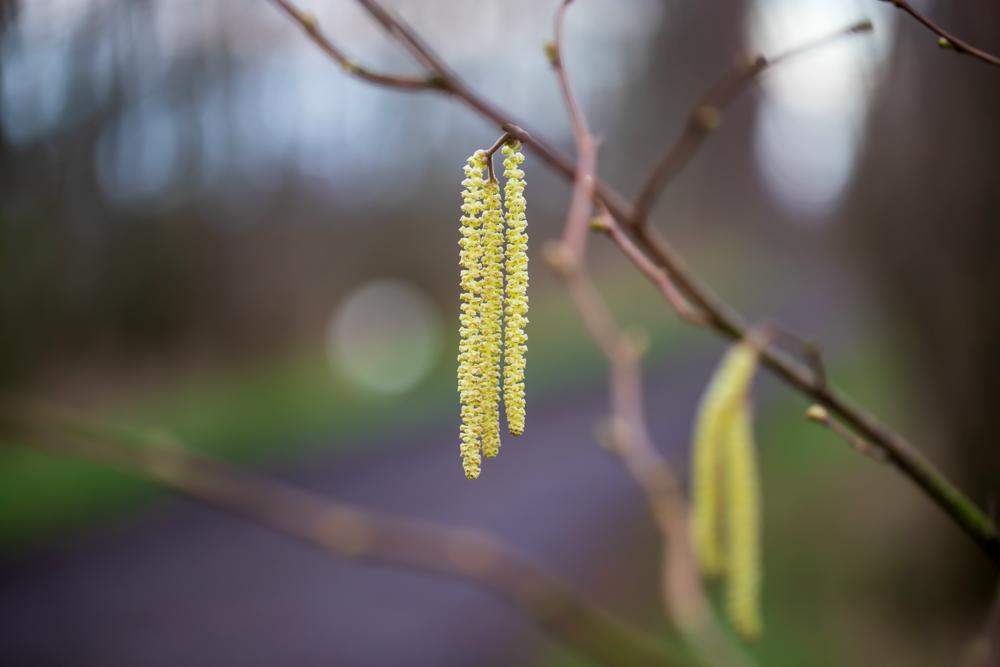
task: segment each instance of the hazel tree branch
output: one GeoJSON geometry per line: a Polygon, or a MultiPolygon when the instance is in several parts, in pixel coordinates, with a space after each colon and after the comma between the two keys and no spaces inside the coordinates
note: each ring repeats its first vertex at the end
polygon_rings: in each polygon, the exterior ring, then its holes
{"type": "Polygon", "coordinates": [[[272,0],[273,3],[295,21],[319,48],[342,67],[344,71],[365,81],[382,86],[407,90],[426,90],[438,88],[439,84],[436,77],[413,77],[387,74],[368,69],[350,58],[322,32],[315,16],[298,8],[286,0],[272,0]]]}
{"type": "Polygon", "coordinates": [[[573,0],[563,0],[556,11],[554,22],[554,41],[546,45],[546,52],[557,78],[566,109],[568,113],[577,151],[573,190],[563,234],[563,242],[572,256],[574,263],[581,264],[585,259],[588,230],[587,222],[593,205],[597,158],[597,146],[587,124],[586,118],[574,93],[563,63],[561,53],[566,11],[573,0]]]}
{"type": "MultiPolygon", "coordinates": [[[[597,166],[596,144],[562,60],[565,15],[573,0],[563,0],[555,13],[553,41],[547,44],[545,50],[557,77],[577,148],[576,174],[561,242],[546,246],[546,258],[561,277],[587,331],[605,357],[609,368],[612,414],[607,435],[609,445],[621,458],[627,470],[642,490],[656,523],[662,540],[661,589],[665,609],[698,656],[712,664],[735,666],[751,665],[749,659],[734,648],[720,628],[705,595],[691,545],[686,501],[670,464],[653,443],[646,418],[640,364],[642,350],[631,337],[621,330],[586,270],[587,228],[593,201],[597,166]]],[[[605,227],[617,229],[615,222],[605,213],[605,227]]]]}
{"type": "Polygon", "coordinates": [[[708,324],[704,314],[693,307],[687,299],[678,289],[665,269],[651,261],[636,245],[615,219],[602,207],[601,214],[592,222],[592,228],[609,236],[622,252],[660,293],[668,304],[681,319],[693,325],[702,327],[708,324]]]}
{"type": "Polygon", "coordinates": [[[221,462],[192,453],[175,440],[161,433],[146,433],[106,426],[61,410],[33,406],[29,409],[4,410],[2,425],[22,444],[44,452],[87,460],[138,477],[203,504],[246,519],[255,524],[313,546],[339,558],[406,568],[470,581],[506,599],[559,642],[602,665],[615,666],[625,664],[648,667],[670,665],[699,665],[681,649],[641,633],[587,600],[562,581],[484,531],[456,528],[364,510],[243,471],[221,462]]]}
{"type": "Polygon", "coordinates": [[[983,62],[1000,68],[1000,57],[976,47],[947,31],[927,16],[915,8],[906,0],[880,0],[890,3],[910,16],[933,33],[938,36],[938,45],[943,48],[953,49],[956,53],[968,55],[983,62]]]}
{"type": "Polygon", "coordinates": [[[872,31],[871,21],[864,20],[770,58],[761,54],[748,59],[741,59],[708,90],[690,112],[684,131],[656,163],[637,197],[633,217],[634,225],[641,226],[645,224],[655,202],[676,175],[689,163],[707,137],[721,123],[723,110],[755,79],[764,71],[783,62],[814,51],[847,35],[859,34],[872,31]]]}

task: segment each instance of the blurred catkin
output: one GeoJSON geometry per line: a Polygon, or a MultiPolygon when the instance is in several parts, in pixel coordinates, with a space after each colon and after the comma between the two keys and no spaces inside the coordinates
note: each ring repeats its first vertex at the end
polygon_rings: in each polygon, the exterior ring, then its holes
{"type": "Polygon", "coordinates": [[[761,556],[760,531],[760,488],[752,430],[752,417],[748,394],[759,357],[757,346],[745,341],[732,346],[720,363],[706,389],[697,414],[692,456],[692,538],[697,558],[705,575],[711,577],[724,576],[726,581],[726,610],[731,623],[741,638],[751,640],[759,636],[762,626],[760,606],[761,556]]]}
{"type": "Polygon", "coordinates": [[[748,390],[756,365],[757,353],[754,347],[744,342],[733,346],[720,363],[704,393],[697,413],[692,454],[692,525],[694,549],[702,570],[707,576],[714,577],[721,575],[723,571],[721,536],[722,489],[721,482],[723,447],[733,419],[748,390]]]}
{"type": "Polygon", "coordinates": [[[760,526],[761,503],[759,475],[752,429],[752,418],[749,403],[745,398],[739,404],[731,423],[723,457],[726,537],[725,544],[725,567],[727,580],[726,608],[731,624],[742,639],[748,641],[758,638],[762,630],[762,615],[760,607],[761,561],[760,526]]]}

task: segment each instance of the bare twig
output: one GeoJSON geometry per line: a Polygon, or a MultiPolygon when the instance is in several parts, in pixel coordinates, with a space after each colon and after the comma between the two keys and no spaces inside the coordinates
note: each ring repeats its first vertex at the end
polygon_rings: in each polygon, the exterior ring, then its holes
{"type": "Polygon", "coordinates": [[[587,224],[592,207],[596,177],[597,148],[577,98],[574,93],[563,63],[561,53],[566,11],[573,0],[563,0],[556,12],[554,22],[554,41],[546,46],[550,62],[557,76],[561,93],[569,116],[577,151],[576,165],[573,189],[562,240],[579,264],[584,260],[588,233],[587,224]]]}
{"type": "Polygon", "coordinates": [[[994,66],[1000,67],[1000,57],[976,47],[947,31],[927,16],[915,8],[906,0],[880,0],[892,4],[906,13],[939,37],[938,43],[940,47],[952,49],[957,53],[968,55],[994,66]]]}
{"type": "Polygon", "coordinates": [[[483,531],[455,528],[363,510],[260,477],[185,450],[179,443],[163,436],[109,427],[61,410],[34,407],[5,413],[5,426],[16,429],[17,441],[43,451],[85,459],[131,474],[208,505],[319,548],[334,556],[423,571],[471,581],[504,597],[547,631],[553,638],[604,665],[632,664],[650,666],[694,664],[681,650],[636,631],[583,598],[563,582],[483,531]]]}
{"type": "MultiPolygon", "coordinates": [[[[547,245],[546,257],[562,278],[587,331],[606,358],[609,368],[611,395],[610,441],[631,475],[639,485],[654,517],[662,539],[661,579],[663,599],[666,610],[700,657],[718,665],[747,665],[750,660],[733,648],[718,625],[705,596],[689,537],[687,504],[668,461],[656,448],[651,439],[646,418],[639,360],[642,353],[618,325],[585,269],[587,224],[594,194],[597,164],[595,142],[573,90],[562,59],[563,29],[566,12],[572,0],[563,0],[555,14],[554,41],[546,45],[546,52],[555,71],[569,116],[577,148],[577,170],[561,243],[547,245]]],[[[604,224],[610,233],[619,228],[603,207],[604,224]]],[[[665,274],[660,284],[668,293],[673,287],[665,274]]],[[[624,238],[627,247],[635,248],[624,238]]]]}
{"type": "Polygon", "coordinates": [[[692,306],[683,294],[677,288],[665,269],[652,262],[636,245],[607,210],[602,207],[601,213],[596,221],[596,228],[606,233],[632,263],[656,288],[677,314],[684,320],[696,326],[705,326],[707,321],[704,315],[692,306]]]}
{"type": "Polygon", "coordinates": [[[823,425],[843,440],[856,451],[880,463],[885,463],[887,458],[885,451],[874,446],[860,438],[837,421],[831,418],[828,412],[823,406],[813,404],[806,412],[806,417],[811,421],[823,425]]]}
{"type": "Polygon", "coordinates": [[[348,73],[371,83],[388,87],[409,90],[423,90],[439,88],[437,76],[413,77],[380,73],[363,66],[351,59],[322,32],[315,16],[298,8],[287,0],[270,0],[295,21],[318,47],[339,64],[348,73]]]}
{"type": "Polygon", "coordinates": [[[633,224],[640,226],[645,224],[655,202],[675,176],[686,166],[708,136],[721,122],[723,110],[742,92],[746,85],[767,69],[788,60],[813,51],[846,36],[870,31],[873,27],[868,20],[855,23],[831,34],[804,44],[769,59],[762,54],[748,59],[741,59],[708,90],[690,112],[685,129],[654,166],[637,198],[633,215],[633,224]]]}

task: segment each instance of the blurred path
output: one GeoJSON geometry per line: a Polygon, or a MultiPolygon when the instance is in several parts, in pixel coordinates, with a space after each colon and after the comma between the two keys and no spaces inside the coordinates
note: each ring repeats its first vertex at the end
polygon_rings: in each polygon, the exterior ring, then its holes
{"type": "MultiPolygon", "coordinates": [[[[499,598],[462,582],[371,565],[344,562],[234,518],[181,500],[165,501],[71,543],[51,547],[18,563],[7,563],[0,574],[0,664],[121,667],[346,665],[352,667],[483,667],[527,664],[550,641],[499,598]]],[[[446,415],[432,425],[398,432],[324,457],[322,448],[270,473],[313,490],[361,506],[454,524],[487,528],[581,587],[602,604],[633,618],[646,619],[657,606],[656,540],[641,497],[617,460],[594,443],[595,422],[608,411],[604,373],[589,381],[562,388],[558,399],[532,399],[526,436],[506,439],[500,458],[490,461],[475,484],[463,479],[457,454],[457,415],[446,415]]],[[[647,406],[654,438],[682,471],[694,406],[720,347],[679,348],[647,371],[647,406]]],[[[804,297],[801,283],[783,283],[784,308],[776,312],[787,322],[829,322],[823,342],[834,350],[858,331],[840,307],[850,290],[825,291],[822,308],[837,318],[816,317],[818,302],[804,297]]]]}
{"type": "MultiPolygon", "coordinates": [[[[242,665],[353,665],[428,667],[525,664],[546,639],[501,600],[464,583],[375,566],[342,562],[229,516],[177,501],[153,508],[75,544],[53,548],[27,562],[8,565],[0,576],[0,662],[9,665],[242,665]]],[[[617,461],[593,443],[594,420],[606,412],[605,386],[598,384],[562,398],[559,404],[535,404],[525,437],[508,438],[500,457],[488,463],[480,480],[471,484],[461,475],[452,420],[361,446],[331,460],[315,455],[275,474],[296,483],[349,502],[406,515],[488,528],[624,613],[655,604],[656,580],[651,557],[653,541],[640,495],[617,461]]],[[[686,377],[662,367],[650,385],[650,405],[658,441],[682,448],[700,379],[692,375],[692,363],[686,377]],[[693,395],[684,401],[672,395],[680,386],[693,395]]]]}
{"type": "MultiPolygon", "coordinates": [[[[21,562],[5,564],[0,574],[0,665],[98,665],[102,667],[329,665],[372,667],[453,667],[529,665],[540,648],[551,647],[548,639],[501,600],[476,587],[458,581],[338,560],[229,516],[177,500],[165,500],[72,543],[52,547],[21,562]]],[[[658,608],[656,568],[657,542],[641,496],[616,459],[594,443],[595,422],[607,413],[607,387],[602,373],[592,380],[561,388],[558,398],[530,397],[527,433],[520,439],[507,438],[499,458],[489,462],[475,484],[462,477],[457,450],[457,415],[446,415],[429,427],[405,428],[324,458],[322,447],[270,473],[345,502],[399,514],[489,529],[583,589],[594,599],[628,617],[642,619],[658,608]]],[[[694,407],[720,347],[677,348],[647,371],[647,407],[654,437],[682,472],[694,407]]],[[[819,305],[799,280],[780,284],[778,316],[793,326],[808,322],[825,321],[824,343],[835,349],[858,334],[850,310],[841,308],[851,291],[842,284],[819,305]]]]}

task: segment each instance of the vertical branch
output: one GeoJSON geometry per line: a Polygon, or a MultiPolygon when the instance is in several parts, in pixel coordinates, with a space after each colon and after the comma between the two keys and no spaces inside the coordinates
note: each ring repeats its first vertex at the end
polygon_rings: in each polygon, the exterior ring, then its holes
{"type": "MultiPolygon", "coordinates": [[[[573,130],[578,155],[571,202],[564,227],[562,242],[547,247],[547,259],[561,277],[588,333],[605,356],[609,367],[611,398],[610,443],[642,490],[662,539],[661,581],[663,602],[668,615],[676,622],[698,655],[714,664],[747,665],[748,659],[733,649],[718,626],[704,593],[689,537],[687,506],[673,470],[652,442],[645,414],[645,401],[639,362],[642,352],[632,340],[621,331],[585,269],[588,220],[594,195],[597,162],[595,143],[572,87],[562,59],[563,27],[567,9],[572,0],[563,0],[555,15],[554,41],[546,45],[546,51],[557,77],[573,130]]],[[[610,231],[618,227],[605,212],[603,226],[610,231]]],[[[663,290],[673,296],[672,286],[664,274],[663,290]]]]}
{"type": "Polygon", "coordinates": [[[564,103],[568,111],[577,151],[577,156],[571,201],[563,233],[563,240],[576,262],[582,262],[585,256],[588,228],[587,223],[592,205],[596,175],[597,153],[594,139],[588,127],[585,116],[574,93],[562,60],[562,49],[565,15],[572,0],[563,0],[556,12],[554,22],[554,41],[546,45],[546,51],[557,78],[564,103]]]}

